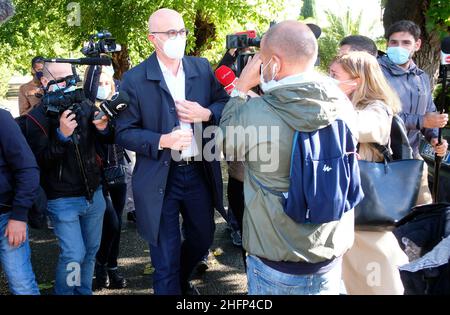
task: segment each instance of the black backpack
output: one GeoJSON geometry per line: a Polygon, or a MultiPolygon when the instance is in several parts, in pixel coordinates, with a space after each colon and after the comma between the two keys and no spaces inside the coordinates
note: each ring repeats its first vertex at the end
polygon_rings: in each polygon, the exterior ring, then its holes
{"type": "MultiPolygon", "coordinates": [[[[46,194],[42,186],[39,186],[38,194],[34,202],[32,208],[28,212],[28,224],[31,228],[38,229],[42,229],[47,227],[46,215],[47,207],[47,199],[46,194]]],[[[46,136],[47,133],[40,123],[32,116],[28,114],[20,116],[15,119],[19,126],[24,136],[28,141],[28,130],[27,125],[30,120],[39,126],[46,136]]]]}
{"type": "MultiPolygon", "coordinates": [[[[440,203],[418,206],[412,209],[411,213],[398,222],[396,229],[393,232],[397,239],[402,249],[407,252],[409,247],[416,251],[419,257],[421,257],[432,250],[440,241],[450,235],[450,203],[440,203]]],[[[400,270],[400,274],[405,290],[405,295],[435,295],[450,294],[450,271],[449,262],[436,268],[427,268],[414,272],[404,271],[400,270]]]]}

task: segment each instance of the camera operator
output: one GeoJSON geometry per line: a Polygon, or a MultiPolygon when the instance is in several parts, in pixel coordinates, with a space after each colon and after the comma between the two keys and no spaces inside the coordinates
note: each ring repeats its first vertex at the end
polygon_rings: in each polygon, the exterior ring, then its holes
{"type": "Polygon", "coordinates": [[[80,97],[69,107],[58,105],[60,115],[49,115],[51,102],[46,102],[46,97],[50,99],[49,92],[72,100],[70,92],[74,89],[74,85],[67,88],[64,79],[73,74],[70,63],[45,63],[41,82],[47,89],[42,103],[30,112],[34,123],[29,123],[29,142],[41,169],[41,183],[47,195],[49,216],[54,227],[54,231],[58,239],[60,248],[60,254],[56,272],[55,293],[59,295],[92,295],[92,280],[95,263],[95,257],[100,244],[105,203],[100,183],[101,179],[101,168],[97,159],[97,154],[95,145],[96,141],[112,142],[113,133],[109,129],[107,116],[97,120],[93,118],[98,111],[91,102],[80,97]]]}

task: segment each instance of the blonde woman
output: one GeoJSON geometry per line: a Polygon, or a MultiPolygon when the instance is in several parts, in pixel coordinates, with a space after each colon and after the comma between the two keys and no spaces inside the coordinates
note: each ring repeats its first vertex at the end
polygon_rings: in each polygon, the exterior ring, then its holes
{"type": "MultiPolygon", "coordinates": [[[[358,115],[359,156],[363,160],[381,162],[383,158],[382,154],[370,144],[375,143],[382,145],[387,145],[390,137],[390,131],[393,115],[399,112],[401,107],[398,97],[388,84],[380,68],[376,58],[365,52],[353,52],[335,59],[330,68],[330,75],[339,82],[339,87],[351,100],[358,115]]],[[[378,232],[360,231],[356,225],[354,246],[343,256],[343,278],[348,294],[403,294],[404,289],[397,266],[408,263],[408,258],[402,250],[392,232],[388,231],[378,232]]]]}

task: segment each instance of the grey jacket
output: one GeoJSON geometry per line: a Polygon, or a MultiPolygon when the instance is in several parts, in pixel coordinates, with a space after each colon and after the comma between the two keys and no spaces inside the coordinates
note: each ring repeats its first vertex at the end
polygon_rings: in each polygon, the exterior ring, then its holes
{"type": "Polygon", "coordinates": [[[430,82],[428,75],[422,70],[417,67],[413,62],[407,71],[395,64],[385,55],[379,59],[379,63],[384,74],[389,83],[399,96],[402,104],[402,112],[399,114],[405,123],[408,132],[408,136],[413,152],[414,156],[418,155],[419,147],[420,133],[422,133],[429,142],[433,138],[437,138],[438,134],[438,129],[429,129],[423,128],[423,117],[428,112],[436,112],[436,107],[433,101],[430,82]]]}
{"type": "Polygon", "coordinates": [[[318,75],[305,81],[276,88],[267,93],[263,97],[251,99],[247,102],[238,97],[231,98],[223,110],[220,126],[225,136],[225,156],[235,156],[239,159],[244,159],[246,168],[244,182],[245,207],[243,227],[243,247],[251,254],[274,261],[281,261],[317,263],[343,255],[353,245],[354,233],[354,211],[348,211],[340,220],[324,224],[298,224],[285,214],[281,203],[278,197],[263,190],[251,179],[250,174],[263,184],[276,191],[287,192],[289,185],[290,160],[295,130],[311,131],[326,127],[340,116],[356,123],[356,114],[351,103],[333,82],[318,75]],[[243,128],[233,133],[232,128],[243,128]]]}

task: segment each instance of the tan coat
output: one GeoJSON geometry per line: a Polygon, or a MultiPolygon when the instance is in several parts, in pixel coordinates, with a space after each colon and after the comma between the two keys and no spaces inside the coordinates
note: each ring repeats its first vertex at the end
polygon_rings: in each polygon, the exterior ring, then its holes
{"type": "MultiPolygon", "coordinates": [[[[355,230],[355,242],[352,247],[343,257],[343,278],[348,294],[354,295],[403,294],[404,289],[400,277],[398,266],[409,262],[406,255],[402,250],[392,232],[377,232],[361,231],[355,230]]],[[[360,148],[359,152],[361,159],[371,161],[382,161],[383,159],[381,154],[369,144],[375,142],[383,145],[387,144],[390,136],[390,130],[392,119],[392,111],[388,116],[386,104],[377,101],[357,111],[358,115],[358,125],[360,148]]]]}
{"type": "Polygon", "coordinates": [[[20,86],[19,91],[19,97],[18,101],[19,105],[19,115],[23,115],[27,113],[35,106],[40,103],[41,99],[35,96],[36,93],[40,93],[43,94],[42,90],[40,89],[38,84],[36,84],[34,80],[20,86]]]}

